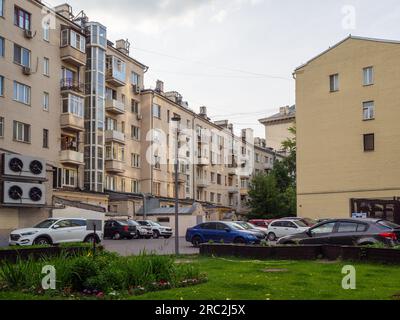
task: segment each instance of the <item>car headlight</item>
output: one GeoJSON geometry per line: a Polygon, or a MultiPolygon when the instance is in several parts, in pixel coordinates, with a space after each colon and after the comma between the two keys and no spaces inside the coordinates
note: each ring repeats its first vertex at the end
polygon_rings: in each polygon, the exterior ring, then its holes
{"type": "Polygon", "coordinates": [[[33,232],[22,233],[21,236],[30,236],[34,235],[38,233],[38,231],[31,231],[33,232]]]}

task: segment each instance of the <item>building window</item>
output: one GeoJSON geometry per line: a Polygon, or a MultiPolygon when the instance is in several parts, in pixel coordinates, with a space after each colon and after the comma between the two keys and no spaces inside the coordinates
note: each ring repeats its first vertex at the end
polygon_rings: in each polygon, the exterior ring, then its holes
{"type": "Polygon", "coordinates": [[[363,119],[366,120],[373,120],[375,115],[374,108],[374,101],[370,101],[368,102],[364,102],[363,105],[363,119]]]}
{"type": "Polygon", "coordinates": [[[140,192],[140,188],[139,183],[137,180],[131,180],[131,192],[134,193],[138,193],[140,192]]]}
{"type": "Polygon", "coordinates": [[[61,47],[64,47],[69,45],[74,48],[84,53],[86,52],[86,40],[84,36],[78,33],[73,30],[67,29],[65,29],[61,31],[61,47]]]}
{"type": "Polygon", "coordinates": [[[220,204],[222,203],[222,195],[221,194],[217,194],[217,203],[220,204]]]}
{"type": "Polygon", "coordinates": [[[17,121],[14,121],[13,124],[13,139],[16,141],[28,143],[30,143],[31,137],[31,127],[29,124],[25,124],[17,121]]]}
{"type": "Polygon", "coordinates": [[[14,94],[13,98],[14,100],[25,104],[30,105],[31,93],[31,89],[30,87],[14,81],[14,94]]]}
{"type": "Polygon", "coordinates": [[[140,86],[140,75],[134,72],[132,72],[132,83],[133,85],[140,86]]]}
{"type": "Polygon", "coordinates": [[[330,92],[335,92],[339,90],[339,74],[333,74],[335,75],[330,75],[330,92]]]}
{"type": "Polygon", "coordinates": [[[4,57],[5,55],[5,41],[3,37],[0,37],[0,57],[4,57]]]}
{"type": "Polygon", "coordinates": [[[3,138],[4,136],[4,117],[0,117],[0,138],[3,138]]]}
{"type": "Polygon", "coordinates": [[[211,192],[210,193],[210,202],[214,203],[215,201],[215,193],[211,192]]]}
{"type": "Polygon", "coordinates": [[[363,69],[363,84],[366,86],[371,85],[375,82],[374,81],[373,67],[368,67],[363,69]]]}
{"type": "Polygon", "coordinates": [[[31,28],[31,14],[24,10],[16,6],[15,5],[14,18],[14,24],[19,27],[26,30],[30,30],[31,28]]]}
{"type": "Polygon", "coordinates": [[[75,115],[81,118],[83,118],[84,114],[83,115],[84,109],[84,99],[81,97],[70,94],[65,98],[63,99],[62,110],[63,113],[70,113],[75,115]]]}
{"type": "Polygon", "coordinates": [[[43,129],[43,148],[49,148],[49,130],[47,129],[43,129]]]}
{"type": "Polygon", "coordinates": [[[48,43],[50,40],[50,20],[48,20],[42,23],[44,24],[42,25],[43,29],[43,40],[47,41],[48,43]]]}
{"type": "Polygon", "coordinates": [[[155,155],[154,158],[154,168],[160,170],[161,168],[161,158],[159,156],[155,155]]]}
{"type": "Polygon", "coordinates": [[[138,154],[133,154],[132,152],[131,157],[131,166],[134,168],[140,168],[140,155],[138,154]]]}
{"type": "Polygon", "coordinates": [[[141,113],[139,111],[139,102],[133,99],[131,101],[131,112],[137,114],[141,113]]]}
{"type": "Polygon", "coordinates": [[[0,16],[4,16],[4,0],[0,0],[0,16]]]}
{"type": "Polygon", "coordinates": [[[364,150],[365,152],[370,151],[374,151],[375,149],[375,135],[373,134],[365,134],[363,138],[364,138],[364,150]]]}
{"type": "Polygon", "coordinates": [[[2,76],[0,76],[0,96],[4,96],[4,77],[2,76]]]}
{"type": "Polygon", "coordinates": [[[135,140],[140,140],[140,128],[135,126],[131,126],[131,138],[135,140]]]}
{"type": "Polygon", "coordinates": [[[153,117],[155,117],[161,119],[161,106],[156,104],[153,104],[152,113],[153,113],[153,117]]]}
{"type": "Polygon", "coordinates": [[[43,63],[43,74],[46,76],[50,76],[50,62],[48,58],[44,58],[43,63]]]}
{"type": "Polygon", "coordinates": [[[43,110],[48,111],[49,111],[49,93],[45,92],[43,94],[43,110]]]}
{"type": "Polygon", "coordinates": [[[20,46],[16,44],[14,44],[14,63],[27,67],[30,67],[31,63],[30,62],[31,58],[31,54],[30,50],[27,49],[20,46]]]}
{"type": "Polygon", "coordinates": [[[161,183],[155,182],[153,182],[153,192],[156,196],[160,196],[161,194],[161,183]]]}
{"type": "Polygon", "coordinates": [[[62,184],[67,187],[76,187],[77,185],[77,172],[76,170],[68,169],[63,169],[62,184]]]}

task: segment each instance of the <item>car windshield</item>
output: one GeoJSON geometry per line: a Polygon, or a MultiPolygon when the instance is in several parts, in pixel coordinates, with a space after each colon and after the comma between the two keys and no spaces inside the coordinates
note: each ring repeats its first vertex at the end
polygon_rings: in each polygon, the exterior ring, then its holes
{"type": "Polygon", "coordinates": [[[399,229],[400,227],[400,225],[398,225],[392,222],[383,220],[382,221],[378,221],[377,224],[382,227],[386,229],[399,229]]]}
{"type": "Polygon", "coordinates": [[[53,219],[49,219],[44,221],[43,221],[38,224],[35,226],[34,227],[34,228],[45,229],[49,228],[57,221],[59,220],[53,219]]]}
{"type": "Polygon", "coordinates": [[[227,223],[232,229],[237,230],[246,230],[244,227],[236,223],[227,223]]]}
{"type": "Polygon", "coordinates": [[[297,221],[293,221],[297,226],[302,227],[308,227],[308,225],[304,222],[301,220],[295,220],[297,221]]]}
{"type": "Polygon", "coordinates": [[[238,222],[234,223],[245,229],[248,230],[252,229],[252,228],[248,223],[244,222],[238,222]]]}
{"type": "Polygon", "coordinates": [[[149,221],[150,224],[154,226],[158,226],[156,227],[161,226],[159,223],[151,221],[149,221]]]}
{"type": "Polygon", "coordinates": [[[304,218],[300,221],[302,221],[308,226],[313,226],[317,224],[317,221],[310,218],[304,218]]]}

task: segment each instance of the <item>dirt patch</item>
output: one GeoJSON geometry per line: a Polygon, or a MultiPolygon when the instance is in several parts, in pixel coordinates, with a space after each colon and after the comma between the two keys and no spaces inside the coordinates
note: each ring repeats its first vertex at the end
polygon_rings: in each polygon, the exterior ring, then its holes
{"type": "Polygon", "coordinates": [[[282,273],[289,272],[289,270],[287,269],[270,268],[269,268],[261,270],[262,272],[267,273],[282,273]]]}

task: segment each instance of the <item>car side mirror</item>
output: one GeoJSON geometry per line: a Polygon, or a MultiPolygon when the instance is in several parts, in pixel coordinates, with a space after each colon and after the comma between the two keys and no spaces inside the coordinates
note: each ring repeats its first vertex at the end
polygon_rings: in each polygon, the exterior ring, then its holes
{"type": "Polygon", "coordinates": [[[56,225],[51,228],[53,229],[59,229],[61,227],[58,225],[56,225]]]}

